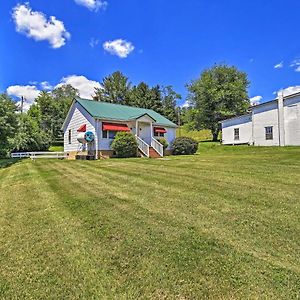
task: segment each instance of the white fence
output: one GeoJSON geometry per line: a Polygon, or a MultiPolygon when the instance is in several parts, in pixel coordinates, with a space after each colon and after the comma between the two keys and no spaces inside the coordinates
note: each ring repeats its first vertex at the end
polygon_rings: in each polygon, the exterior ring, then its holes
{"type": "Polygon", "coordinates": [[[67,157],[67,153],[63,152],[20,152],[16,153],[11,153],[11,158],[30,158],[34,160],[35,159],[45,158],[49,158],[62,159],[67,157]]]}

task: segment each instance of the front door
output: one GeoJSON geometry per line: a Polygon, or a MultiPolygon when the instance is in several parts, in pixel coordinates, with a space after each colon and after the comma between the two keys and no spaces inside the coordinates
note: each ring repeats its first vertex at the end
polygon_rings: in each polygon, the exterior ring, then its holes
{"type": "Polygon", "coordinates": [[[149,145],[151,144],[151,127],[150,123],[139,122],[138,124],[139,128],[139,137],[143,140],[149,145]]]}

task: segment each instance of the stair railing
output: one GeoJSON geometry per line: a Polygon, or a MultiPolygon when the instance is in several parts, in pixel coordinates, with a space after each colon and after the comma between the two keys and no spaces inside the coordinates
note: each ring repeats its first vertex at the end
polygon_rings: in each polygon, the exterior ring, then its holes
{"type": "Polygon", "coordinates": [[[151,147],[162,157],[164,156],[164,148],[162,144],[154,138],[152,137],[151,143],[151,147]]]}
{"type": "Polygon", "coordinates": [[[149,146],[149,145],[139,137],[137,136],[136,135],[137,145],[138,143],[138,148],[145,156],[149,157],[149,151],[150,153],[149,146]]]}

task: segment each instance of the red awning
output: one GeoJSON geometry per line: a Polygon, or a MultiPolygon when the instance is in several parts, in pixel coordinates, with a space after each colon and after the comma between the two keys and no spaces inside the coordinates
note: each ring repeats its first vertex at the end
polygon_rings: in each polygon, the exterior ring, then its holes
{"type": "Polygon", "coordinates": [[[77,132],[86,132],[86,128],[87,128],[86,124],[81,125],[78,129],[77,132]]]}
{"type": "Polygon", "coordinates": [[[164,128],[159,127],[155,127],[154,130],[154,132],[159,133],[167,133],[166,129],[164,128]]]}
{"type": "Polygon", "coordinates": [[[126,124],[110,123],[103,123],[103,131],[109,130],[112,131],[128,131],[126,132],[130,131],[130,130],[126,124]]]}

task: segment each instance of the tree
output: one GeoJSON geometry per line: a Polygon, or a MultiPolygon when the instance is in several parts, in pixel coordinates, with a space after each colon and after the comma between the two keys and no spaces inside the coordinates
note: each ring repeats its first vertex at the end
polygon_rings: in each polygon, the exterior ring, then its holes
{"type": "Polygon", "coordinates": [[[40,128],[38,122],[27,114],[23,114],[19,116],[20,121],[19,122],[19,129],[11,142],[13,152],[14,151],[30,152],[31,151],[44,151],[48,150],[51,141],[51,137],[44,131],[40,128]]]}
{"type": "Polygon", "coordinates": [[[124,75],[119,71],[117,71],[107,77],[104,78],[102,82],[102,87],[100,88],[96,88],[95,90],[95,94],[94,99],[98,101],[100,101],[121,104],[129,104],[129,94],[131,86],[131,84],[126,76],[124,75]]]}
{"type": "Polygon", "coordinates": [[[162,102],[161,97],[162,99],[160,88],[158,85],[152,88],[149,88],[149,87],[146,83],[142,82],[138,85],[133,87],[130,93],[130,105],[134,106],[148,109],[152,109],[158,113],[162,113],[163,109],[162,102]]]}
{"type": "Polygon", "coordinates": [[[177,100],[181,99],[181,95],[180,95],[173,90],[172,86],[167,86],[162,89],[162,107],[163,105],[162,113],[164,116],[173,122],[176,123],[178,122],[178,116],[176,106],[177,100]]]}
{"type": "Polygon", "coordinates": [[[204,127],[198,119],[199,114],[198,110],[192,107],[183,107],[185,108],[181,108],[180,111],[181,125],[183,125],[187,128],[186,129],[190,131],[195,130],[200,130],[205,128],[202,127],[204,127]]]}
{"type": "Polygon", "coordinates": [[[13,100],[5,94],[0,94],[0,157],[6,156],[11,149],[11,145],[10,141],[15,135],[17,131],[18,126],[17,107],[13,100]]]}
{"type": "Polygon", "coordinates": [[[250,105],[250,103],[247,90],[249,86],[249,82],[246,73],[239,71],[235,66],[219,65],[215,65],[215,66],[204,71],[199,79],[194,81],[187,85],[187,88],[189,92],[188,99],[198,111],[198,121],[211,131],[213,136],[213,140],[217,141],[220,130],[219,122],[229,117],[242,114],[246,112],[250,105]]]}
{"type": "Polygon", "coordinates": [[[52,141],[55,141],[62,138],[62,133],[61,128],[73,99],[79,96],[78,91],[70,85],[63,85],[56,88],[50,92],[42,91],[28,111],[28,116],[34,119],[45,133],[50,136],[52,141]]]}

